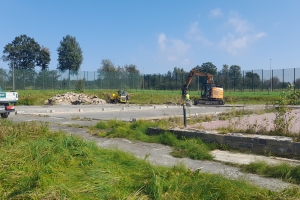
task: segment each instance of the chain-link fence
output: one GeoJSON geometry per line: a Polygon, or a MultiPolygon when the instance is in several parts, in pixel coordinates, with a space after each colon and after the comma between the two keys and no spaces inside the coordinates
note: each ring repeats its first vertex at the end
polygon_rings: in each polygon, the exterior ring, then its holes
{"type": "MultiPolygon", "coordinates": [[[[81,71],[76,74],[71,74],[68,72],[62,73],[56,70],[46,70],[42,71],[28,70],[6,70],[0,68],[0,87],[6,91],[19,90],[84,90],[107,89],[115,89],[138,90],[142,89],[151,90],[180,90],[185,83],[189,73],[148,74],[133,73],[123,72],[114,72],[116,73],[97,71],[81,71]]],[[[237,91],[274,91],[283,89],[288,87],[289,84],[294,84],[296,89],[300,89],[300,68],[292,68],[288,69],[258,70],[231,71],[215,74],[214,79],[215,84],[223,86],[224,90],[237,91]]],[[[200,90],[202,83],[206,83],[206,78],[204,77],[195,76],[190,85],[188,90],[200,90]]]]}

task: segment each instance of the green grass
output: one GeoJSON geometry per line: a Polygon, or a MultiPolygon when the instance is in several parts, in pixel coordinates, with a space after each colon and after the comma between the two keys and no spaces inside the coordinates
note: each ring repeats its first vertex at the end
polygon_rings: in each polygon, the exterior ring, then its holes
{"type": "MultiPolygon", "coordinates": [[[[148,105],[149,104],[162,104],[170,102],[179,104],[183,103],[181,96],[181,91],[177,90],[140,90],[130,89],[128,91],[131,97],[130,102],[132,104],[148,105]]],[[[245,92],[235,91],[237,92],[229,91],[224,91],[224,97],[226,104],[273,104],[278,97],[280,93],[279,91],[273,92],[268,93],[267,91],[245,92]]],[[[56,94],[63,94],[67,92],[71,92],[71,90],[19,90],[19,100],[18,105],[43,105],[44,101],[52,97],[56,94]]],[[[116,92],[118,90],[100,90],[84,90],[84,94],[89,94],[96,95],[100,98],[108,101],[111,94],[116,92]]],[[[192,99],[197,99],[201,96],[198,91],[189,91],[192,99]]],[[[80,92],[78,91],[72,91],[75,92],[80,92]]]]}
{"type": "Polygon", "coordinates": [[[94,142],[87,142],[77,136],[69,136],[61,132],[51,132],[46,125],[35,122],[16,123],[6,120],[0,120],[0,163],[1,167],[0,176],[0,199],[163,199],[268,199],[300,199],[299,190],[291,189],[278,192],[273,192],[253,186],[242,180],[232,180],[224,178],[219,175],[211,175],[197,171],[193,172],[181,165],[171,168],[151,166],[146,160],[140,160],[129,154],[113,149],[106,149],[98,148],[94,142]]]}
{"type": "Polygon", "coordinates": [[[266,162],[262,161],[253,162],[247,165],[242,165],[242,170],[245,172],[254,173],[267,177],[278,178],[291,183],[300,184],[300,167],[298,164],[297,166],[293,166],[287,163],[277,164],[271,165],[266,162]]]}

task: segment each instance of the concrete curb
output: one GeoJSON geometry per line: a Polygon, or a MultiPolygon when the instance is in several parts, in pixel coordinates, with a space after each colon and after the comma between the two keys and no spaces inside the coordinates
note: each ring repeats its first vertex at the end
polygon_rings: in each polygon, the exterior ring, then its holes
{"type": "Polygon", "coordinates": [[[108,107],[101,107],[94,109],[96,108],[91,109],[93,108],[84,107],[84,110],[83,107],[73,108],[68,108],[52,107],[56,109],[44,109],[32,110],[27,111],[22,109],[15,112],[19,113],[17,114],[22,114],[47,113],[68,113],[87,112],[96,112],[111,111],[115,111],[134,110],[141,110],[154,109],[165,108],[169,108],[180,107],[178,106],[163,105],[145,106],[129,106],[123,105],[120,107],[116,107],[112,108],[108,107]]]}

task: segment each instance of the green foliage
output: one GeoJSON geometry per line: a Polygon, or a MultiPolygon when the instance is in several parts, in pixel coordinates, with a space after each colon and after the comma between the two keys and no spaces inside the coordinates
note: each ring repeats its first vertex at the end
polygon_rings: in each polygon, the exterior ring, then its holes
{"type": "Polygon", "coordinates": [[[286,90],[283,90],[280,95],[278,100],[275,102],[276,110],[275,114],[276,116],[273,122],[274,124],[274,130],[272,130],[272,133],[276,134],[285,135],[291,134],[292,122],[292,121],[294,118],[295,117],[291,115],[292,109],[292,108],[288,106],[291,101],[292,96],[291,95],[293,88],[292,86],[288,86],[290,87],[286,90]]]}
{"type": "Polygon", "coordinates": [[[204,63],[200,66],[198,65],[194,68],[198,71],[209,73],[213,75],[215,75],[217,72],[217,67],[213,64],[210,62],[205,62],[207,63],[204,63]]]}
{"type": "Polygon", "coordinates": [[[242,78],[241,67],[237,65],[231,65],[228,72],[229,80],[231,80],[231,88],[237,89],[240,88],[242,82],[242,78]]]}
{"type": "Polygon", "coordinates": [[[32,38],[31,38],[24,34],[17,37],[10,43],[8,44],[4,47],[2,59],[6,62],[13,62],[14,66],[11,63],[10,68],[12,69],[13,67],[16,69],[34,69],[35,65],[35,62],[36,64],[41,53],[40,49],[40,45],[32,38]]]}
{"type": "Polygon", "coordinates": [[[67,70],[69,70],[70,75],[71,74],[77,74],[83,61],[83,57],[81,48],[79,44],[76,40],[76,38],[69,35],[63,37],[62,41],[60,41],[60,45],[57,50],[58,54],[58,65],[57,69],[58,69],[63,72],[67,70]]]}
{"type": "Polygon", "coordinates": [[[37,66],[40,66],[42,71],[46,70],[47,69],[51,59],[50,56],[50,50],[47,48],[43,46],[41,47],[43,48],[41,48],[39,53],[37,57],[37,66]]]}

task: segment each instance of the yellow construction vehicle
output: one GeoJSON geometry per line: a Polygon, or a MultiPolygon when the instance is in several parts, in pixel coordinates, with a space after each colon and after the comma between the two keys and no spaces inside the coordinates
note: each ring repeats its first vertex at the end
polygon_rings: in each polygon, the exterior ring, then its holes
{"type": "Polygon", "coordinates": [[[128,102],[130,98],[128,93],[124,90],[120,90],[116,93],[118,94],[112,94],[110,98],[110,102],[113,103],[126,103],[128,102]]]}
{"type": "Polygon", "coordinates": [[[200,99],[198,99],[194,100],[194,105],[201,104],[205,104],[210,105],[208,104],[220,105],[224,105],[225,103],[224,99],[223,98],[223,90],[222,86],[215,85],[213,82],[213,75],[209,73],[204,72],[200,72],[193,68],[190,72],[186,81],[182,88],[182,98],[185,100],[188,88],[194,76],[195,75],[199,76],[203,76],[207,78],[207,82],[204,84],[202,84],[201,95],[200,99]]]}

